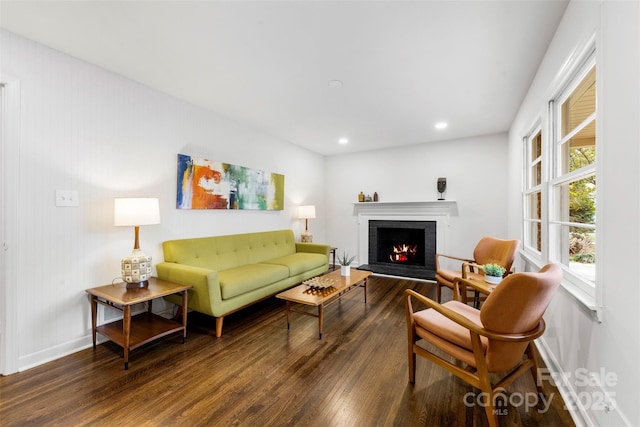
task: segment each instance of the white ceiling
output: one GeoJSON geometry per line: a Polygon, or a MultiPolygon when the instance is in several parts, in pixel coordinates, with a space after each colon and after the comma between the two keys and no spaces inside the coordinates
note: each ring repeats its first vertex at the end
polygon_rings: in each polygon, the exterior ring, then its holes
{"type": "Polygon", "coordinates": [[[484,135],[507,131],[567,6],[566,0],[433,1],[270,1],[0,1],[0,23],[3,28],[69,54],[318,153],[328,155],[484,135]],[[437,121],[449,122],[449,128],[440,131],[433,128],[437,121]],[[344,86],[335,88],[329,86],[330,80],[341,80],[344,86]],[[341,136],[351,140],[346,146],[337,143],[341,136]]]}

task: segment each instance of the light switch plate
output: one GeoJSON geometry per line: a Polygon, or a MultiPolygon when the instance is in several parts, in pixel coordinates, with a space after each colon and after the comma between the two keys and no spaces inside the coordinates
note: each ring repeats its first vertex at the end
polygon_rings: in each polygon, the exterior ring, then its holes
{"type": "Polygon", "coordinates": [[[78,192],[74,190],[56,190],[56,207],[75,207],[79,206],[78,192]]]}

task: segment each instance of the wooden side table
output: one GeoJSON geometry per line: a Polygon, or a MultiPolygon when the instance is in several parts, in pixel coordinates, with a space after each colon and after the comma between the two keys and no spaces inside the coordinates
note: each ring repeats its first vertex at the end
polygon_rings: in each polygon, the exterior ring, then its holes
{"type": "Polygon", "coordinates": [[[482,280],[467,278],[456,278],[454,281],[454,299],[462,302],[468,304],[467,287],[474,291],[474,307],[479,309],[479,292],[485,295],[489,295],[494,290],[497,285],[488,283],[482,280]]]}
{"type": "Polygon", "coordinates": [[[332,255],[332,270],[333,272],[336,268],[336,255],[337,247],[331,247],[330,252],[332,255]]]}
{"type": "Polygon", "coordinates": [[[91,297],[93,348],[96,348],[97,333],[101,334],[120,346],[124,348],[124,369],[128,369],[129,352],[147,343],[164,336],[177,332],[183,332],[183,343],[185,342],[187,330],[187,292],[192,286],[175,283],[152,277],[149,281],[148,288],[126,289],[126,283],[119,283],[92,288],[85,290],[91,297]],[[182,323],[152,313],[152,300],[176,293],[182,293],[182,323]],[[123,312],[123,319],[121,320],[97,326],[97,309],[98,303],[123,312]],[[131,315],[131,306],[144,302],[148,302],[148,311],[134,316],[131,315]]]}

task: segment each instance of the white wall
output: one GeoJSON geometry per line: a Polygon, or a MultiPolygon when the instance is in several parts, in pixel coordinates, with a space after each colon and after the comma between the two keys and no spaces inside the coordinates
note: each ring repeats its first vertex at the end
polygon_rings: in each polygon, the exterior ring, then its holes
{"type": "Polygon", "coordinates": [[[436,200],[438,196],[436,185],[437,177],[447,177],[446,199],[457,201],[459,216],[451,218],[444,252],[461,256],[472,256],[473,249],[480,238],[489,235],[507,238],[507,202],[505,197],[507,188],[507,134],[499,134],[464,139],[330,157],[325,162],[326,201],[327,213],[326,230],[327,243],[337,247],[339,255],[344,251],[355,255],[357,251],[358,228],[353,209],[360,191],[370,195],[377,191],[381,202],[425,201],[436,200]]]}
{"type": "Polygon", "coordinates": [[[640,288],[636,270],[640,256],[638,241],[640,230],[637,219],[640,215],[640,126],[640,3],[614,1],[594,2],[572,1],[568,7],[544,60],[512,126],[509,135],[510,182],[509,217],[509,233],[521,235],[521,188],[515,185],[522,175],[522,140],[537,117],[542,114],[558,83],[558,77],[572,56],[596,33],[598,102],[598,186],[597,251],[598,265],[597,280],[603,291],[603,321],[598,323],[593,313],[561,288],[546,314],[547,330],[541,341],[553,367],[567,377],[569,386],[582,403],[578,413],[586,424],[601,425],[640,425],[640,409],[639,404],[640,366],[637,362],[640,351],[640,288]],[[585,372],[617,376],[601,390],[582,385],[585,372]],[[609,414],[592,406],[603,392],[610,393],[617,405],[609,414]]]}
{"type": "MultiPolygon", "coordinates": [[[[21,89],[20,124],[21,137],[6,143],[19,145],[19,158],[7,159],[18,162],[19,174],[18,185],[18,218],[17,242],[10,242],[16,262],[17,281],[5,284],[18,294],[12,311],[18,317],[12,327],[17,328],[18,342],[7,343],[18,355],[17,368],[22,369],[76,350],[90,343],[90,310],[85,288],[110,283],[119,275],[120,258],[130,253],[133,243],[133,229],[113,226],[113,197],[142,196],[159,197],[161,206],[161,225],[141,227],[141,247],[157,261],[162,260],[161,242],[173,238],[292,228],[299,234],[304,228],[303,221],[295,219],[295,206],[302,204],[322,205],[324,191],[323,174],[324,160],[321,156],[235,123],[134,82],[2,30],[1,38],[0,78],[18,80],[21,89]],[[285,174],[285,209],[281,211],[185,211],[176,209],[176,165],[178,152],[279,173],[285,174]],[[79,192],[80,207],[54,207],[55,189],[75,190],[79,192]]],[[[317,240],[324,240],[323,220],[312,220],[312,230],[317,240]]]]}

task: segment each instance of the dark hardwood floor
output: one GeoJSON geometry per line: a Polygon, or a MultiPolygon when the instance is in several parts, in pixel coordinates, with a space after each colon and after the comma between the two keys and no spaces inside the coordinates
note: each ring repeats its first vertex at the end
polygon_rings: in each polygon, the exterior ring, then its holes
{"type": "MultiPolygon", "coordinates": [[[[430,362],[418,357],[415,387],[408,382],[403,290],[409,287],[434,298],[435,284],[379,277],[371,277],[368,304],[364,304],[361,291],[356,291],[326,309],[323,339],[318,340],[316,319],[294,314],[290,331],[286,326],[283,301],[273,298],[226,318],[222,338],[215,339],[213,318],[189,313],[189,338],[183,345],[179,336],[170,336],[131,352],[128,372],[123,369],[122,350],[110,342],[71,355],[24,372],[0,378],[0,426],[260,426],[488,426],[483,407],[467,404],[478,391],[430,362]]],[[[501,426],[574,426],[557,389],[546,383],[545,388],[552,405],[543,413],[517,404],[508,406],[500,420],[501,426]]],[[[511,395],[536,393],[532,379],[524,375],[508,388],[511,395]]]]}

